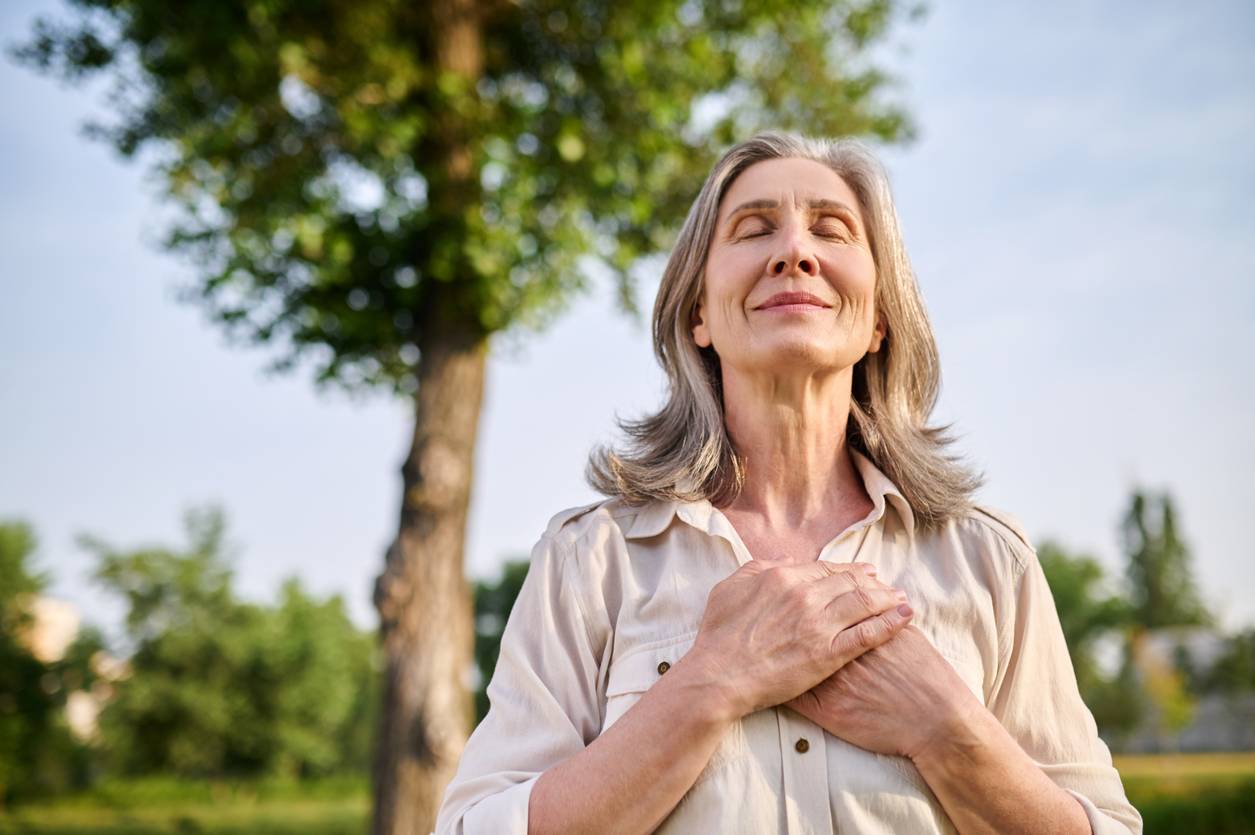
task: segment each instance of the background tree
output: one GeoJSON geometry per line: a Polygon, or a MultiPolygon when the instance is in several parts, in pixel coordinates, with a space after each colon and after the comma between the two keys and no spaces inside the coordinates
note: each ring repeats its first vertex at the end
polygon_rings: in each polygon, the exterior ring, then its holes
{"type": "Polygon", "coordinates": [[[540,327],[598,272],[615,276],[623,305],[633,308],[633,266],[640,256],[666,249],[714,156],[734,140],[767,126],[899,140],[910,134],[906,115],[883,101],[887,79],[866,54],[903,9],[893,0],[797,0],[785,4],[720,0],[434,0],[428,4],[396,0],[69,0],[75,18],[66,24],[41,20],[18,58],[72,80],[107,71],[115,80],[116,124],[89,127],[128,157],[151,144],[164,191],[183,211],[165,243],[193,258],[199,275],[189,291],[230,334],[282,347],[273,367],[287,369],[307,355],[319,381],[359,389],[379,386],[414,400],[412,449],[402,465],[402,507],[375,594],[386,666],[375,775],[375,830],[380,833],[427,832],[470,727],[473,705],[462,681],[472,658],[472,609],[461,558],[489,335],[512,326],[540,327]]]}
{"type": "Polygon", "coordinates": [[[1179,534],[1175,506],[1169,493],[1156,494],[1139,489],[1134,491],[1122,527],[1127,566],[1126,570],[1132,619],[1140,627],[1147,630],[1171,626],[1208,625],[1213,620],[1200,599],[1192,571],[1192,558],[1188,547],[1179,534]]]}
{"type": "Polygon", "coordinates": [[[1091,556],[1083,554],[1071,555],[1054,540],[1045,540],[1036,551],[1052,592],[1081,692],[1087,694],[1103,680],[1094,656],[1096,642],[1128,623],[1129,611],[1127,603],[1118,596],[1104,590],[1105,573],[1100,563],[1091,556]]]}
{"type": "Polygon", "coordinates": [[[1215,661],[1203,677],[1200,689],[1204,691],[1216,691],[1231,696],[1255,693],[1255,628],[1248,628],[1225,638],[1223,648],[1215,661]]]}
{"type": "Polygon", "coordinates": [[[101,740],[115,771],[128,774],[165,773],[188,777],[315,776],[364,767],[367,761],[366,729],[372,718],[367,702],[376,694],[372,639],[353,626],[338,595],[321,601],[307,595],[295,579],[284,583],[277,605],[265,606],[238,601],[233,591],[223,512],[213,507],[189,512],[185,521],[191,543],[184,552],[158,547],[121,552],[92,537],[80,537],[81,543],[98,556],[97,577],[106,588],[127,600],[126,637],[132,648],[128,677],[114,684],[115,694],[100,715],[101,740]]]}
{"type": "Polygon", "coordinates": [[[1038,549],[1038,556],[1054,598],[1082,697],[1093,714],[1103,736],[1109,739],[1123,737],[1135,729],[1144,715],[1142,692],[1125,645],[1131,614],[1127,599],[1106,590],[1106,572],[1096,559],[1086,554],[1070,554],[1054,540],[1044,540],[1038,549]],[[1121,642],[1121,664],[1114,675],[1103,672],[1098,665],[1095,653],[1099,641],[1110,636],[1121,642]]]}
{"type": "Polygon", "coordinates": [[[1160,657],[1149,641],[1150,631],[1173,627],[1212,625],[1213,619],[1200,598],[1193,575],[1189,547],[1180,535],[1174,502],[1169,494],[1135,489],[1122,523],[1130,613],[1130,619],[1124,665],[1133,667],[1147,703],[1139,713],[1152,717],[1160,738],[1159,747],[1171,747],[1171,741],[1192,720],[1197,699],[1187,688],[1186,673],[1178,659],[1160,657]]]}
{"type": "Polygon", "coordinates": [[[61,791],[85,779],[86,753],[70,734],[64,718],[67,674],[76,670],[75,657],[60,660],[42,659],[31,650],[32,605],[48,581],[32,564],[38,541],[30,525],[20,521],[1,521],[0,526],[0,808],[30,798],[61,791]]]}
{"type": "Polygon", "coordinates": [[[0,523],[0,805],[5,805],[28,789],[25,774],[52,721],[56,701],[41,686],[41,680],[47,671],[45,665],[31,653],[22,639],[31,624],[30,601],[43,588],[44,579],[33,571],[30,561],[36,547],[35,535],[29,526],[20,522],[0,523]]]}

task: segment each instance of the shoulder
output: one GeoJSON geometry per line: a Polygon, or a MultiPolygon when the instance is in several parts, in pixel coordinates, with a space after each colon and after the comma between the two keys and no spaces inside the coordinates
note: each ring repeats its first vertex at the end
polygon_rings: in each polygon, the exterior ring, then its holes
{"type": "Polygon", "coordinates": [[[618,497],[611,497],[583,505],[567,508],[557,512],[549,520],[541,539],[542,544],[547,542],[570,555],[586,556],[596,551],[603,551],[621,541],[645,506],[636,506],[628,504],[618,497]]]}
{"type": "Polygon", "coordinates": [[[1004,510],[981,504],[973,506],[954,522],[959,533],[968,537],[975,537],[976,541],[1004,553],[1011,562],[1016,573],[1022,572],[1037,556],[1029,536],[1019,518],[1004,510]]]}

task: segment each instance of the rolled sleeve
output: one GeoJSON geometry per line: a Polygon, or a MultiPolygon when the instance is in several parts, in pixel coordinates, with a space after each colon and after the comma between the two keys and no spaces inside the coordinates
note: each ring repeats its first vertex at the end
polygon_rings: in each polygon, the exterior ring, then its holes
{"type": "Polygon", "coordinates": [[[532,550],[531,565],[504,630],[496,669],[487,689],[490,710],[468,740],[455,775],[447,788],[436,822],[436,835],[477,835],[481,833],[527,833],[530,794],[541,773],[584,749],[599,733],[601,710],[596,688],[604,631],[584,613],[590,606],[571,559],[572,545],[560,532],[547,532],[532,550]]]}
{"type": "Polygon", "coordinates": [[[1124,835],[1143,832],[1141,816],[1128,800],[1106,744],[1099,738],[1095,720],[1081,697],[1052,594],[1035,552],[1018,548],[1019,568],[1014,579],[1015,586],[999,624],[1001,667],[998,680],[990,699],[990,710],[1050,779],[1077,799],[1085,810],[1095,835],[1124,835]]]}

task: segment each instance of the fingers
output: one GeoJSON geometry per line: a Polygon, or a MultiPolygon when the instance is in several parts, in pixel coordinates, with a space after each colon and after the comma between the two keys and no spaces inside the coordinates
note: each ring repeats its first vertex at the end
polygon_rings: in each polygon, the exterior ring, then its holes
{"type": "Polygon", "coordinates": [[[860,562],[846,563],[836,563],[821,559],[812,563],[808,563],[801,567],[813,575],[813,579],[822,579],[827,577],[847,575],[853,573],[854,576],[875,577],[877,572],[876,567],[869,563],[860,562]]]}
{"type": "Polygon", "coordinates": [[[824,614],[836,630],[842,630],[868,618],[881,614],[906,602],[906,595],[898,590],[878,584],[856,586],[832,599],[824,609],[824,614]]]}
{"type": "Polygon", "coordinates": [[[910,606],[903,602],[876,615],[859,621],[838,633],[833,645],[834,658],[841,666],[869,651],[885,643],[899,632],[909,623],[913,613],[910,606]]]}

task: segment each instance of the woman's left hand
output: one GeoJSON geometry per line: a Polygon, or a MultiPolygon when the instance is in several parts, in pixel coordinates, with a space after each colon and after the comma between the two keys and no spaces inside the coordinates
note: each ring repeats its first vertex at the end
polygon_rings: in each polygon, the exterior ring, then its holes
{"type": "Polygon", "coordinates": [[[855,659],[810,690],[785,703],[833,735],[871,752],[914,758],[932,746],[942,744],[985,709],[960,676],[918,628],[908,625],[889,641],[855,659]]]}

